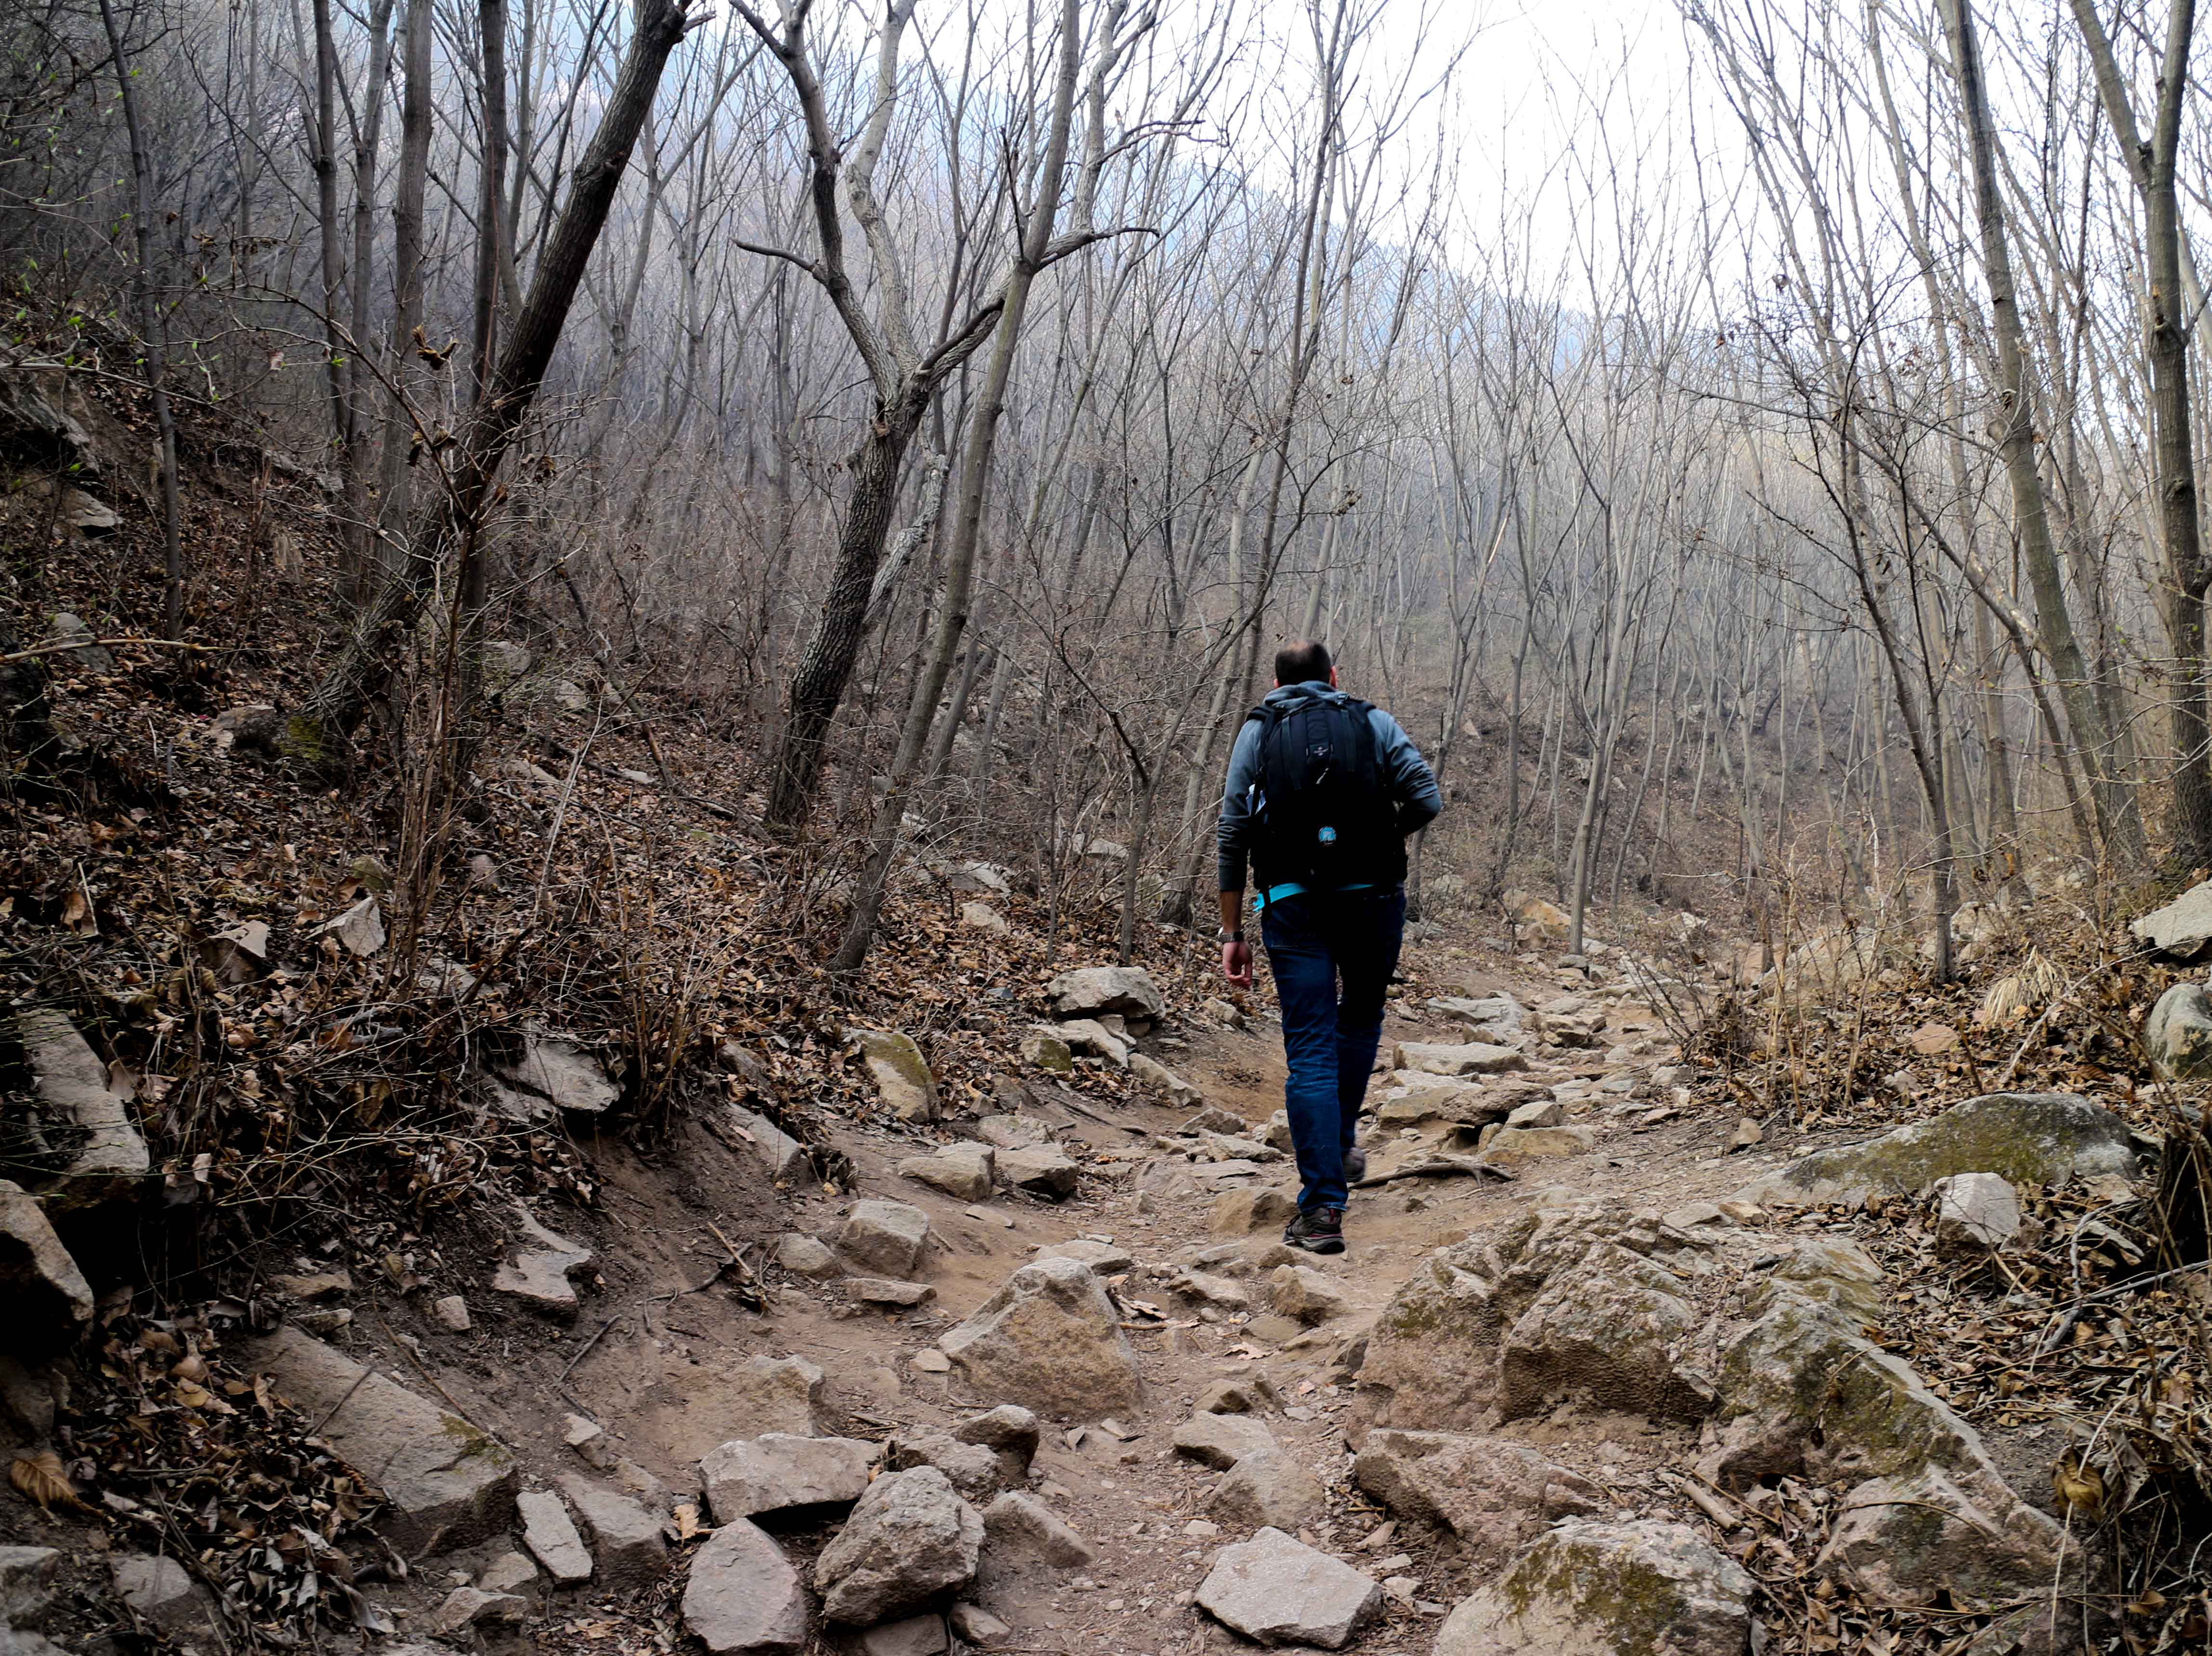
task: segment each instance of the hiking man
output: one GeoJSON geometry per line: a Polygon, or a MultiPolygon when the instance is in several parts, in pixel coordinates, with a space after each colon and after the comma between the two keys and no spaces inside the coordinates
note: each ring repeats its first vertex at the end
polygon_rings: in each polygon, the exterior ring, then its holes
{"type": "Polygon", "coordinates": [[[1297,1213],[1285,1231],[1285,1245],[1320,1254],[1341,1253],[1348,1183],[1365,1177],[1365,1153],[1355,1145],[1356,1125],[1379,1040],[1385,995],[1401,951],[1406,909],[1404,838],[1437,816],[1443,806],[1432,771],[1389,714],[1340,691],[1329,653],[1321,642],[1299,640],[1277,652],[1274,688],[1244,722],[1232,750],[1217,834],[1223,971],[1232,985],[1252,983],[1252,951],[1241,928],[1248,858],[1270,966],[1278,989],[1287,1065],[1285,1102],[1301,1186],[1297,1213]]]}

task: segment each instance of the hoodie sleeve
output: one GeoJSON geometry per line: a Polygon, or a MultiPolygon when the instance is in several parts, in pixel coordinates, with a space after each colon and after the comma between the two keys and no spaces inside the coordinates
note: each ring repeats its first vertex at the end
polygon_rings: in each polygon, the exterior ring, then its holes
{"type": "Polygon", "coordinates": [[[1232,748],[1217,831],[1218,891],[1240,892],[1246,888],[1251,819],[1250,794],[1258,770],[1261,723],[1249,718],[1240,729],[1232,748]]]}
{"type": "Polygon", "coordinates": [[[1421,829],[1440,814],[1443,804],[1432,771],[1411,740],[1389,714],[1377,708],[1370,715],[1376,744],[1378,761],[1389,781],[1396,809],[1399,832],[1409,835],[1421,829]]]}

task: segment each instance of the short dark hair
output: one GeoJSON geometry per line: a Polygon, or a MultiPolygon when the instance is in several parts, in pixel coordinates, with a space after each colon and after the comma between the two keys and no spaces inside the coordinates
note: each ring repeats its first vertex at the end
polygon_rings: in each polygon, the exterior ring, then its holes
{"type": "Polygon", "coordinates": [[[1324,644],[1312,640],[1296,640],[1279,649],[1274,659],[1274,677],[1279,685],[1288,685],[1327,679],[1332,670],[1332,659],[1324,644]]]}

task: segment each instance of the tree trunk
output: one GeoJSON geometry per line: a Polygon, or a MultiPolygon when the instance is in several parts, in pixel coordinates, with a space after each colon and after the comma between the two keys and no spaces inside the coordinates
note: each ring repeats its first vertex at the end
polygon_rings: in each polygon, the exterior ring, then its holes
{"type": "Polygon", "coordinates": [[[163,512],[164,551],[163,637],[177,641],[182,635],[185,567],[181,542],[176,432],[167,393],[165,324],[154,294],[150,261],[154,231],[153,168],[141,121],[136,86],[121,28],[110,0],[100,0],[100,14],[111,49],[125,118],[133,176],[132,217],[136,256],[131,283],[144,355],[143,370],[159,440],[159,484],[163,512]]]}
{"type": "Polygon", "coordinates": [[[1965,112],[1985,277],[1988,283],[2003,416],[2000,442],[2014,502],[2015,526],[2034,597],[2043,649],[2051,661],[2076,744],[2093,764],[2092,794],[2108,853],[2124,869],[2137,868],[2144,860],[2141,824],[2130,788],[2110,772],[2112,738],[2087,678],[2063,592],[2040,478],[2014,284],[1996,170],[1994,131],[1983,74],[1972,0],[1944,0],[1941,7],[1965,112]]]}

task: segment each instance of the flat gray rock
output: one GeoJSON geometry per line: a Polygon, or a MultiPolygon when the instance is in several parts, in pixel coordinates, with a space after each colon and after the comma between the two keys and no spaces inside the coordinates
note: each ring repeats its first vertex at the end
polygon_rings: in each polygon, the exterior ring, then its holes
{"type": "Polygon", "coordinates": [[[693,1556],[681,1605],[684,1625],[715,1656],[797,1656],[805,1644],[807,1628],[806,1595],[800,1577],[774,1540],[750,1522],[740,1519],[717,1529],[693,1556]]]}
{"type": "Polygon", "coordinates": [[[1055,1146],[1043,1144],[1008,1148],[1000,1151],[995,1160],[998,1180],[1012,1188],[1055,1202],[1075,1195],[1079,1178],[1079,1166],[1055,1146]]]}
{"type": "Polygon", "coordinates": [[[523,1525],[523,1544],[558,1585],[568,1585],[589,1579],[592,1570],[592,1559],[559,1495],[549,1490],[531,1490],[517,1498],[517,1510],[523,1525]]]}
{"type": "Polygon", "coordinates": [[[1065,1258],[1075,1260],[1102,1277],[1127,1271],[1134,1267],[1134,1256],[1116,1245],[1079,1239],[1044,1245],[1037,1250],[1036,1258],[1065,1258]]]}
{"type": "Polygon", "coordinates": [[[1523,1071],[1529,1068],[1528,1059],[1513,1047],[1488,1043],[1439,1044],[1401,1043],[1395,1048],[1393,1068],[1446,1077],[1455,1077],[1523,1071]]]}
{"type": "Polygon", "coordinates": [[[1171,1440],[1176,1453],[1209,1467],[1224,1470],[1249,1454],[1278,1448],[1273,1434],[1263,1422],[1246,1413],[1200,1413],[1176,1428],[1171,1440]]]}
{"type": "Polygon", "coordinates": [[[53,1008],[33,1006],[16,1009],[15,1031],[25,1053],[40,1116],[78,1142],[39,1194],[42,1207],[61,1213],[94,1205],[128,1194],[150,1171],[149,1152],[137,1126],[130,1101],[110,1087],[106,1069],[67,1017],[53,1008]]]}
{"type": "Polygon", "coordinates": [[[589,1247],[550,1231],[525,1209],[518,1209],[521,1230],[510,1257],[495,1271],[491,1286],[494,1291],[518,1300],[532,1311],[560,1321],[573,1321],[580,1305],[572,1278],[592,1268],[596,1256],[589,1247]]]}
{"type": "Polygon", "coordinates": [[[500,1068],[499,1075],[515,1087],[545,1099],[559,1110],[590,1115],[600,1115],[619,1100],[620,1092],[595,1058],[574,1042],[533,1028],[526,1034],[523,1056],[514,1064],[500,1068]]]}
{"type": "Polygon", "coordinates": [[[381,1525],[405,1551],[416,1555],[439,1552],[489,1537],[512,1527],[519,1478],[513,1457],[505,1446],[471,1424],[295,1328],[288,1327],[241,1349],[246,1367],[270,1376],[279,1393],[321,1424],[318,1432],[345,1461],[374,1481],[387,1500],[381,1525]]]}
{"type": "Polygon", "coordinates": [[[1378,1584],[1349,1565],[1273,1527],[1261,1529],[1250,1541],[1223,1549],[1197,1592],[1197,1605],[1237,1632],[1267,1646],[1301,1645],[1330,1650],[1344,1649],[1358,1629],[1382,1610],[1384,1594],[1378,1584]]]}
{"type": "Polygon", "coordinates": [[[749,1145],[774,1180],[793,1180],[808,1176],[813,1166],[805,1146],[765,1117],[733,1103],[725,1106],[728,1123],[749,1145]]]}
{"type": "Polygon", "coordinates": [[[904,1159],[896,1165],[899,1174],[934,1188],[964,1202],[987,1201],[994,1187],[994,1151],[988,1145],[966,1143],[945,1146],[930,1155],[904,1159]]]}
{"type": "Polygon", "coordinates": [[[1514,1552],[1560,1518],[1589,1515],[1602,1510],[1605,1493],[1582,1475],[1549,1462],[1533,1450],[1495,1439],[1453,1434],[1380,1428],[1365,1434],[1355,1462],[1354,1476],[1359,1487],[1400,1519],[1448,1526],[1474,1555],[1488,1560],[1514,1552]]]}
{"type": "Polygon", "coordinates": [[[0,1626],[33,1622],[45,1611],[52,1598],[62,1554],[54,1548],[28,1545],[0,1545],[0,1626]]]}
{"type": "Polygon", "coordinates": [[[852,1505],[866,1492],[871,1470],[883,1452],[878,1444],[847,1438],[817,1438],[778,1433],[723,1443],[700,1461],[708,1503],[717,1522],[724,1524],[794,1508],[852,1505]]]}
{"type": "Polygon", "coordinates": [[[1280,1448],[1264,1448],[1241,1456],[1223,1476],[1212,1493],[1206,1513],[1211,1519],[1233,1528],[1295,1531],[1319,1519],[1326,1512],[1327,1491],[1316,1476],[1280,1448]]]}
{"type": "Polygon", "coordinates": [[[2130,934],[2160,952],[2182,959],[2195,959],[2212,939],[2212,880],[2197,885],[2170,903],[2140,917],[2130,925],[2130,934]]]}

